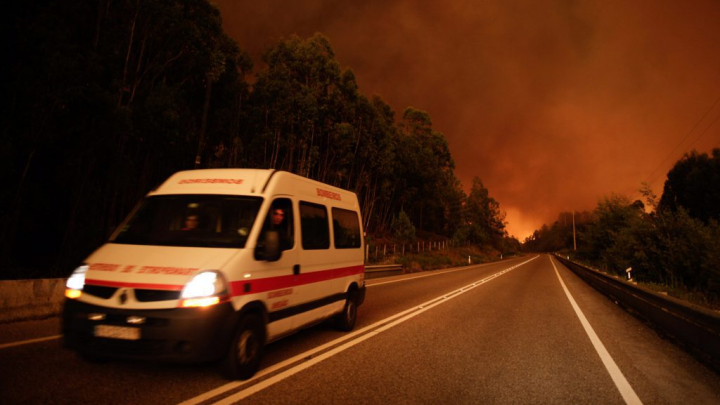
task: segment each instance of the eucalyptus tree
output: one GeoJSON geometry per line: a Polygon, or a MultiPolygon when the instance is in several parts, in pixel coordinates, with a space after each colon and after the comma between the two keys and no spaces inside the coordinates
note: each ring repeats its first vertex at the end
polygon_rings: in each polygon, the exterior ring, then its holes
{"type": "Polygon", "coordinates": [[[358,192],[367,228],[382,229],[387,227],[395,211],[394,197],[396,193],[395,154],[397,143],[393,110],[377,96],[369,100],[361,94],[352,71],[340,68],[328,39],[316,33],[313,37],[303,40],[296,36],[281,41],[262,54],[266,68],[259,73],[250,95],[247,128],[243,138],[248,166],[286,170],[358,192]]]}
{"type": "Polygon", "coordinates": [[[481,245],[488,244],[499,247],[502,240],[505,235],[505,213],[500,210],[500,205],[494,198],[490,196],[489,191],[484,185],[479,177],[474,177],[471,189],[465,201],[464,208],[464,221],[467,228],[466,233],[468,241],[481,245]]]}
{"type": "Polygon", "coordinates": [[[433,129],[429,113],[409,107],[404,111],[402,120],[399,125],[398,158],[398,183],[400,192],[398,196],[400,203],[420,229],[436,233],[446,233],[448,229],[449,216],[461,214],[450,212],[449,208],[457,199],[457,183],[454,173],[454,163],[446,140],[443,134],[433,129]]]}
{"type": "Polygon", "coordinates": [[[720,220],[720,147],[712,150],[710,157],[707,153],[690,152],[677,162],[668,173],[660,203],[660,208],[676,211],[681,207],[685,209],[689,215],[706,223],[711,219],[720,220]]]}

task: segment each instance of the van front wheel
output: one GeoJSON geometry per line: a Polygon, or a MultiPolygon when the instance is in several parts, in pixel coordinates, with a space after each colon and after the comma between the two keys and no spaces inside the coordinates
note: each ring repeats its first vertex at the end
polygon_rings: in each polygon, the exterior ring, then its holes
{"type": "Polygon", "coordinates": [[[358,296],[357,291],[351,290],[348,294],[343,311],[337,316],[336,321],[336,326],[338,330],[345,331],[351,331],[354,327],[356,323],[357,317],[357,306],[358,296]]]}
{"type": "Polygon", "coordinates": [[[224,363],[224,370],[227,377],[233,380],[246,380],[253,376],[258,369],[262,357],[265,339],[264,327],[261,318],[255,314],[248,314],[240,322],[237,328],[224,363]]]}

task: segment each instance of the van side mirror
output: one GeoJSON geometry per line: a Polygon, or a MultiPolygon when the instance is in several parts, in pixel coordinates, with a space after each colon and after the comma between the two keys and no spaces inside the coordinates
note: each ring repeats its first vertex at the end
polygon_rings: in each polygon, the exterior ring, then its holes
{"type": "Polygon", "coordinates": [[[278,232],[269,230],[264,232],[258,245],[255,250],[255,258],[258,260],[264,260],[272,262],[280,259],[282,253],[280,249],[280,238],[278,232]]]}

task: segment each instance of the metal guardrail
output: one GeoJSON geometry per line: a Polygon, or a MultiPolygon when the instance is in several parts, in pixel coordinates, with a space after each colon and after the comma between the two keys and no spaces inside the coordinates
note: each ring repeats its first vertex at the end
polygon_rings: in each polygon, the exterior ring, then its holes
{"type": "Polygon", "coordinates": [[[555,257],[564,265],[596,289],[621,304],[632,313],[644,319],[656,328],[676,341],[717,370],[720,370],[720,313],[653,292],[633,284],[586,267],[556,255],[555,257]]]}
{"type": "Polygon", "coordinates": [[[403,274],[403,268],[401,264],[393,264],[389,265],[379,265],[365,266],[365,279],[370,279],[390,276],[395,275],[403,274]]]}

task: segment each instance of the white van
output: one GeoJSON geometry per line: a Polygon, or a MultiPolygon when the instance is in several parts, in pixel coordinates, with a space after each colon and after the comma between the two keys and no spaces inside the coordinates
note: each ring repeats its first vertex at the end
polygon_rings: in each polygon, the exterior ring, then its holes
{"type": "Polygon", "coordinates": [[[299,329],[332,317],[341,330],[352,330],[356,321],[357,308],[365,298],[363,232],[357,196],[353,193],[283,171],[240,169],[210,169],[178,172],[149,194],[105,244],[87,258],[68,280],[62,326],[65,344],[87,359],[118,358],[199,361],[223,358],[228,377],[243,379],[251,377],[258,368],[265,344],[299,329]]]}

